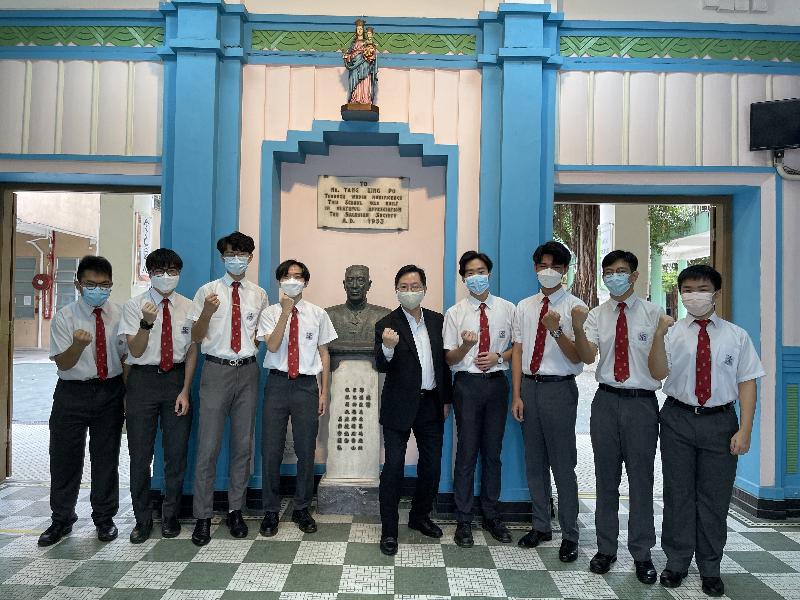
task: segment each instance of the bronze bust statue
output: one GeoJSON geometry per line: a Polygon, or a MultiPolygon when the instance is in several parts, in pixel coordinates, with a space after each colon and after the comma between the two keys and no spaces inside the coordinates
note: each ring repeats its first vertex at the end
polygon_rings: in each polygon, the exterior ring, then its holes
{"type": "Polygon", "coordinates": [[[367,295],[372,283],[369,276],[369,267],[362,265],[352,265],[346,268],[343,284],[347,297],[346,303],[326,308],[338,335],[337,339],[329,345],[332,353],[372,353],[374,345],[374,331],[376,322],[391,311],[387,308],[367,303],[367,295]]]}

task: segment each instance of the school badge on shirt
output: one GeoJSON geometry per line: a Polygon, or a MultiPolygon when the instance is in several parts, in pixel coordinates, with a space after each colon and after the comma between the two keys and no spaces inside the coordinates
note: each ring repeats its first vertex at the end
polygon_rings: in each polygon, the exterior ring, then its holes
{"type": "Polygon", "coordinates": [[[724,360],[724,364],[728,366],[732,366],[734,361],[734,357],[731,355],[727,354],[724,360]]]}
{"type": "Polygon", "coordinates": [[[181,329],[181,334],[184,335],[188,335],[190,332],[190,328],[187,326],[183,326],[181,329]]]}
{"type": "Polygon", "coordinates": [[[306,340],[313,340],[313,332],[307,332],[305,335],[306,340]]]}
{"type": "Polygon", "coordinates": [[[506,332],[507,331],[503,330],[499,332],[499,338],[502,339],[506,339],[506,332]]]}
{"type": "Polygon", "coordinates": [[[246,319],[248,321],[253,321],[254,317],[255,319],[255,314],[251,312],[247,314],[246,319]]]}

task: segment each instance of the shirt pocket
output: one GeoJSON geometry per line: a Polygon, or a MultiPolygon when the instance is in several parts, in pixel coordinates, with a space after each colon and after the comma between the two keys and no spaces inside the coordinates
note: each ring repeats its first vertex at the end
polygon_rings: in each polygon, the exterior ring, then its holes
{"type": "Polygon", "coordinates": [[[739,348],[734,346],[722,345],[712,350],[712,364],[735,377],[737,373],[739,358],[739,348]]]}
{"type": "Polygon", "coordinates": [[[305,331],[301,330],[298,333],[299,343],[301,346],[313,349],[316,348],[318,340],[318,331],[314,330],[305,331]]]}
{"type": "Polygon", "coordinates": [[[241,320],[247,332],[254,333],[257,328],[260,314],[259,307],[249,303],[243,302],[240,307],[241,309],[241,320]]]}
{"type": "Polygon", "coordinates": [[[647,327],[649,328],[634,328],[629,337],[630,343],[642,347],[646,347],[648,348],[652,345],[655,329],[647,327]]]}

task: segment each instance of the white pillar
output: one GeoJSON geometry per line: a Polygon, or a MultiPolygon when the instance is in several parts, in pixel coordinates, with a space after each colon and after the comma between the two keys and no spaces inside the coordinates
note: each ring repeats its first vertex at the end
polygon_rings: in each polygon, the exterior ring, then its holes
{"type": "MultiPolygon", "coordinates": [[[[639,262],[638,266],[639,276],[635,285],[635,293],[646,300],[649,292],[649,266],[650,254],[648,209],[647,205],[619,204],[600,204],[600,222],[598,234],[599,240],[599,262],[610,250],[628,250],[637,256],[639,262]]],[[[598,285],[598,294],[600,302],[609,298],[606,290],[598,285]]],[[[603,272],[598,264],[598,274],[603,272]]]]}

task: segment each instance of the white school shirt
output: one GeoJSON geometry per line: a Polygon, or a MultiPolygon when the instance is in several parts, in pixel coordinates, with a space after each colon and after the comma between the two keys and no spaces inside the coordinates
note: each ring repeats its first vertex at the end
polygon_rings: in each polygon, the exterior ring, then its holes
{"type": "MultiPolygon", "coordinates": [[[[746,331],[712,313],[707,329],[711,348],[711,396],[703,406],[708,407],[724,405],[734,401],[738,398],[738,384],[765,376],[765,372],[753,345],[746,331]]],[[[663,387],[664,393],[690,405],[699,406],[695,393],[696,359],[698,334],[700,329],[693,316],[689,315],[672,326],[665,337],[665,346],[669,371],[663,387]]]]}
{"type": "MultiPolygon", "coordinates": [[[[84,381],[98,377],[96,362],[96,318],[93,312],[95,308],[80,298],[59,310],[52,320],[50,331],[51,338],[49,355],[51,359],[67,350],[73,344],[73,335],[76,330],[84,330],[92,335],[92,342],[85,347],[78,361],[74,367],[66,371],[58,370],[59,379],[74,381],[84,381]]],[[[127,344],[118,335],[121,310],[117,304],[108,301],[101,306],[106,342],[108,379],[122,374],[122,358],[127,352],[127,344]]]]}
{"type": "MultiPolygon", "coordinates": [[[[140,328],[140,322],[142,318],[142,307],[149,302],[155,304],[158,310],[156,319],[150,332],[146,349],[140,357],[135,357],[129,352],[125,364],[134,365],[159,365],[161,361],[161,343],[163,316],[163,296],[151,287],[148,291],[132,298],[123,305],[119,331],[119,336],[136,335],[140,328]]],[[[192,302],[187,298],[173,291],[173,293],[166,297],[169,302],[169,308],[172,330],[173,362],[177,364],[184,361],[191,344],[191,331],[192,321],[187,318],[192,308],[192,302]]]]}
{"type": "MultiPolygon", "coordinates": [[[[541,310],[545,295],[540,292],[521,301],[516,307],[513,325],[513,343],[522,343],[522,373],[531,376],[530,365],[534,349],[541,310]]],[[[545,375],[563,376],[580,374],[583,368],[583,363],[574,363],[566,357],[555,339],[546,330],[544,354],[539,369],[536,374],[545,375]]],[[[562,287],[557,291],[549,296],[549,309],[557,312],[561,315],[560,324],[564,335],[574,341],[571,312],[575,306],[586,306],[584,302],[562,287]]]]}
{"type": "Polygon", "coordinates": [[[653,390],[658,390],[661,386],[661,382],[650,375],[648,364],[648,358],[659,319],[665,312],[660,306],[640,298],[634,294],[624,301],[628,333],[628,345],[629,377],[625,382],[616,382],[614,375],[616,328],[619,313],[618,302],[611,299],[590,310],[584,328],[587,339],[598,347],[599,357],[595,378],[598,382],[619,388],[653,390]]]}
{"type": "MultiPolygon", "coordinates": [[[[462,344],[461,332],[465,330],[472,331],[480,337],[480,300],[471,295],[448,309],[445,315],[443,335],[445,350],[454,350],[462,344]]],[[[500,354],[507,350],[511,342],[515,307],[511,302],[489,294],[485,300],[490,339],[489,352],[500,354]]],[[[460,362],[450,366],[453,373],[461,372],[478,373],[484,372],[473,363],[479,351],[479,341],[469,351],[460,362]]],[[[501,364],[492,366],[487,372],[502,371],[508,370],[510,361],[505,361],[501,364]]]]}
{"type": "MultiPolygon", "coordinates": [[[[421,317],[419,322],[403,307],[403,312],[408,322],[415,344],[422,371],[421,380],[421,390],[433,390],[436,386],[436,381],[429,335],[424,318],[424,311],[421,312],[421,317]]],[[[394,355],[394,348],[389,348],[382,344],[382,350],[387,361],[391,361],[394,355]]]]}
{"type": "Polygon", "coordinates": [[[201,352],[220,358],[231,360],[250,357],[256,355],[257,347],[254,341],[261,312],[268,306],[267,293],[259,286],[245,279],[240,280],[239,294],[241,318],[241,347],[238,354],[231,349],[232,310],[231,301],[233,278],[227,273],[221,278],[210,282],[202,286],[195,295],[190,313],[188,318],[195,323],[200,318],[206,297],[212,293],[216,293],[220,301],[220,305],[210,320],[208,330],[201,344],[201,352]]]}
{"type": "MultiPolygon", "coordinates": [[[[322,371],[323,367],[318,348],[335,340],[338,336],[327,312],[320,307],[302,299],[295,304],[298,313],[299,373],[305,375],[317,375],[322,371]]],[[[288,373],[288,348],[291,319],[291,313],[287,320],[282,341],[278,351],[273,353],[268,349],[265,355],[263,366],[267,369],[277,369],[288,373]]],[[[275,329],[282,311],[280,303],[269,306],[262,312],[258,329],[257,339],[266,341],[275,329]]]]}

